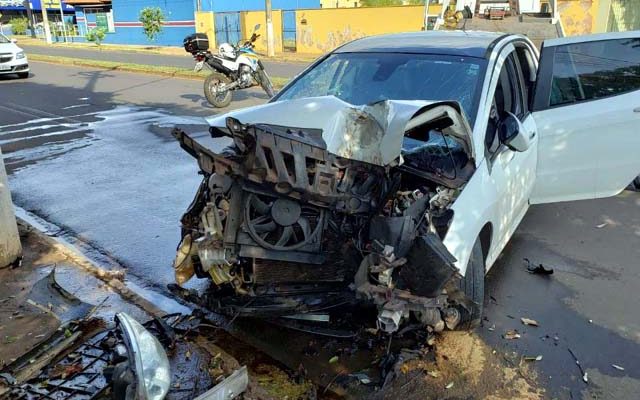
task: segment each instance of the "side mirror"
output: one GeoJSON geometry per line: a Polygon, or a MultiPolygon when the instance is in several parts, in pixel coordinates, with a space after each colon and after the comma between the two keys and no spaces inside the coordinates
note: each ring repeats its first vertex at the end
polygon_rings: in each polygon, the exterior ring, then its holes
{"type": "Polygon", "coordinates": [[[18,43],[18,40],[14,38],[12,40],[11,38],[11,43],[16,44],[18,43]]]}
{"type": "Polygon", "coordinates": [[[527,150],[530,146],[530,142],[532,138],[525,130],[521,122],[514,114],[507,112],[506,117],[499,123],[498,132],[500,142],[509,148],[514,151],[523,152],[527,150]]]}
{"type": "Polygon", "coordinates": [[[262,24],[256,24],[254,27],[254,32],[258,31],[260,29],[261,25],[262,24]]]}

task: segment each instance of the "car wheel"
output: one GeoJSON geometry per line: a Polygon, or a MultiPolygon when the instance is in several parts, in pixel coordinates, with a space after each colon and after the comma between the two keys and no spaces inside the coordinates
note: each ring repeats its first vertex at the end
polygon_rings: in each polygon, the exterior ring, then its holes
{"type": "Polygon", "coordinates": [[[640,191],[640,176],[637,176],[632,183],[633,188],[637,191],[640,191]]]}
{"type": "Polygon", "coordinates": [[[29,72],[22,72],[24,73],[19,73],[17,74],[20,79],[25,79],[29,77],[29,72]]]}
{"type": "Polygon", "coordinates": [[[459,329],[473,329],[479,325],[481,321],[483,310],[485,275],[485,262],[479,238],[474,244],[465,275],[460,281],[460,288],[471,301],[470,309],[461,309],[461,323],[458,325],[459,329]]]}

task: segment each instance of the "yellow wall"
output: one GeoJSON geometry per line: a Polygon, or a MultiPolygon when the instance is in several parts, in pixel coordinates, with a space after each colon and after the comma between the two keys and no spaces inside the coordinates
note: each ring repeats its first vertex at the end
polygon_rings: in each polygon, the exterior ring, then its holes
{"type": "MultiPolygon", "coordinates": [[[[296,14],[297,44],[297,52],[304,53],[324,53],[332,50],[342,44],[352,40],[366,36],[385,33],[419,31],[423,28],[424,14],[424,6],[399,6],[397,7],[371,8],[343,8],[310,10],[312,9],[298,10],[296,14]]],[[[430,7],[430,13],[435,13],[436,11],[430,7]]]]}
{"type": "Polygon", "coordinates": [[[598,0],[558,0],[558,9],[564,30],[566,36],[583,35],[593,33],[596,27],[596,21],[598,14],[598,0]]]}
{"type": "Polygon", "coordinates": [[[215,46],[215,29],[214,22],[215,20],[213,12],[195,12],[196,32],[201,33],[206,33],[209,40],[210,48],[215,46]]]}
{"type": "MultiPolygon", "coordinates": [[[[258,52],[267,52],[266,17],[264,11],[246,11],[241,13],[241,26],[243,38],[249,38],[251,35],[256,24],[260,24],[261,26],[257,32],[260,36],[255,43],[255,50],[258,52]]],[[[282,14],[281,10],[274,10],[272,13],[272,20],[274,32],[275,46],[275,52],[282,52],[282,14]]]]}

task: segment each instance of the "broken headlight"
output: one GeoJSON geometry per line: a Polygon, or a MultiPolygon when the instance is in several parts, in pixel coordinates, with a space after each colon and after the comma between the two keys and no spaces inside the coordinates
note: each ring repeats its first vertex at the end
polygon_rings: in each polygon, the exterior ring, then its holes
{"type": "Polygon", "coordinates": [[[139,323],[126,313],[117,313],[116,318],[119,323],[122,330],[130,361],[134,369],[136,378],[135,400],[161,400],[167,395],[170,384],[170,365],[165,350],[159,341],[139,323]]]}

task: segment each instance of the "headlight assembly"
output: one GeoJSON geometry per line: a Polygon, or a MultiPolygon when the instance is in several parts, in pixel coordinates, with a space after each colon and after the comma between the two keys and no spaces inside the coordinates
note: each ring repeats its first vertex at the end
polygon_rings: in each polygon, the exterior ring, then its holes
{"type": "Polygon", "coordinates": [[[165,350],[159,341],[139,323],[126,313],[119,313],[115,315],[121,327],[130,361],[131,365],[134,369],[136,380],[136,400],[162,400],[168,392],[170,385],[170,365],[165,350]]]}
{"type": "Polygon", "coordinates": [[[16,59],[21,59],[25,58],[25,52],[23,51],[16,53],[16,59]]]}

